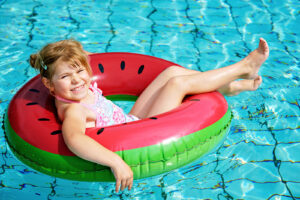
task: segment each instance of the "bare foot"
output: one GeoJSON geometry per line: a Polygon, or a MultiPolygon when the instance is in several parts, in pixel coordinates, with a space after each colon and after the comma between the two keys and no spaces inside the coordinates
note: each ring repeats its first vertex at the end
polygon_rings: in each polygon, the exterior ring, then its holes
{"type": "Polygon", "coordinates": [[[220,89],[219,92],[220,92],[227,96],[233,96],[237,95],[242,92],[245,91],[254,91],[259,87],[262,82],[262,77],[260,76],[258,76],[254,79],[250,80],[244,79],[245,80],[234,81],[229,84],[226,86],[220,89]]]}
{"type": "Polygon", "coordinates": [[[243,63],[243,67],[247,66],[245,67],[249,68],[247,69],[245,75],[241,78],[248,79],[253,79],[257,78],[258,74],[258,72],[261,66],[269,56],[269,48],[267,42],[262,38],[260,38],[260,40],[258,48],[253,51],[245,58],[241,61],[243,63]]]}

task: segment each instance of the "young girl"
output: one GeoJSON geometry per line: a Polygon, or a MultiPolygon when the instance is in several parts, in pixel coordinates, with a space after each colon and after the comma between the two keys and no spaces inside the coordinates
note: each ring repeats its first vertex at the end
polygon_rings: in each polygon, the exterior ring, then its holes
{"type": "Polygon", "coordinates": [[[65,142],[69,149],[81,158],[103,165],[110,167],[116,179],[116,193],[121,185],[121,190],[126,188],[131,189],[133,182],[133,174],[130,168],[118,155],[107,149],[84,134],[87,127],[106,126],[146,118],[166,112],[179,106],[186,95],[208,92],[217,90],[223,94],[231,96],[236,95],[243,91],[253,91],[257,89],[262,82],[262,78],[258,74],[259,68],[267,58],[269,54],[268,46],[265,40],[261,38],[257,49],[252,52],[244,59],[232,65],[225,67],[205,72],[201,72],[187,69],[176,66],[171,66],[159,74],[154,80],[142,93],[139,97],[128,115],[121,109],[103,97],[100,89],[91,85],[91,80],[92,72],[87,59],[88,52],[84,51],[80,43],[73,40],[65,40],[49,44],[36,54],[30,55],[30,62],[31,66],[39,70],[43,83],[54,97],[58,115],[62,123],[62,131],[65,142]]]}

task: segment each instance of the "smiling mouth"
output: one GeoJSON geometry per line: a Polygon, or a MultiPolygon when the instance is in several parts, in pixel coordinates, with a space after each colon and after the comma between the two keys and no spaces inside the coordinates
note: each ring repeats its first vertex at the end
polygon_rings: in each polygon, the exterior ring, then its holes
{"type": "Polygon", "coordinates": [[[81,85],[70,90],[73,91],[75,92],[80,90],[84,88],[84,84],[81,85]]]}

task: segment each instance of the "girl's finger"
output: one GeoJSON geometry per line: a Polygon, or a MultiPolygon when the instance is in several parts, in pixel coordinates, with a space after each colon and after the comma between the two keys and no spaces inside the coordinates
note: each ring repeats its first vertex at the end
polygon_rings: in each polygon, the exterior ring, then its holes
{"type": "Polygon", "coordinates": [[[116,191],[118,194],[120,186],[121,182],[119,179],[117,179],[116,184],[115,192],[116,191]]]}
{"type": "Polygon", "coordinates": [[[131,189],[133,185],[133,178],[130,178],[129,183],[128,190],[132,190],[131,189]]]}
{"type": "Polygon", "coordinates": [[[123,191],[126,187],[126,180],[127,179],[121,181],[121,190],[123,191]]]}
{"type": "Polygon", "coordinates": [[[128,188],[129,191],[130,183],[131,185],[130,179],[131,178],[127,179],[126,180],[126,187],[124,188],[128,188]]]}

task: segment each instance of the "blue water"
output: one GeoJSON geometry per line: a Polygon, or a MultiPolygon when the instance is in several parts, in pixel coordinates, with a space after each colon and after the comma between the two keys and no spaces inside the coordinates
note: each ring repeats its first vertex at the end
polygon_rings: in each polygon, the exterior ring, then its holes
{"type": "Polygon", "coordinates": [[[299,64],[300,4],[298,0],[257,0],[253,1],[215,0],[144,0],[76,1],[0,0],[0,112],[1,119],[10,101],[17,90],[37,73],[29,65],[27,61],[30,54],[35,52],[46,43],[68,38],[74,38],[82,42],[86,50],[94,52],[112,52],[116,51],[141,53],[166,59],[191,69],[202,71],[218,68],[237,62],[255,48],[260,37],[264,37],[270,45],[270,56],[260,71],[264,81],[256,92],[245,92],[235,97],[227,98],[234,115],[232,126],[223,146],[186,167],[158,176],[134,182],[133,190],[114,193],[114,183],[90,183],[70,181],[52,177],[39,173],[24,165],[14,157],[5,140],[3,130],[0,131],[0,199],[10,200],[19,199],[182,199],[300,199],[300,156],[299,79],[300,75],[299,64]]]}

